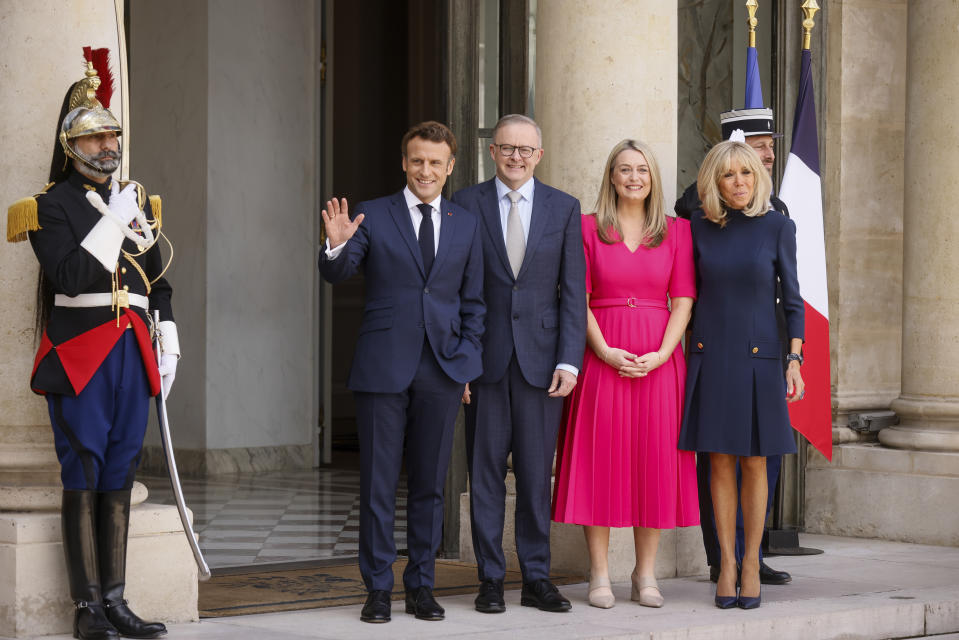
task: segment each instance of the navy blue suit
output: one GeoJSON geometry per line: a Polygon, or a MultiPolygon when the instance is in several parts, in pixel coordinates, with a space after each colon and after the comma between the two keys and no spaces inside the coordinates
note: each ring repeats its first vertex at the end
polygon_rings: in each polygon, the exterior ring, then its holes
{"type": "Polygon", "coordinates": [[[361,463],[360,568],[368,590],[393,590],[392,564],[396,556],[393,529],[396,489],[402,462],[405,438],[409,495],[407,507],[409,562],[403,578],[406,589],[433,585],[434,559],[442,536],[444,483],[452,445],[453,428],[464,384],[478,376],[481,370],[481,339],[485,309],[482,297],[482,250],[477,219],[472,213],[442,198],[440,235],[433,264],[427,275],[403,191],[394,195],[359,204],[355,210],[366,216],[339,256],[331,260],[321,251],[318,269],[331,284],[343,281],[362,269],[365,277],[365,307],[347,387],[355,392],[361,463]]]}
{"type": "Polygon", "coordinates": [[[515,520],[516,546],[524,580],[529,582],[549,576],[550,478],[563,399],[547,397],[556,364],[564,363],[580,369],[584,353],[586,327],[585,260],[582,245],[580,204],[574,197],[535,180],[530,223],[524,260],[515,278],[508,260],[495,182],[490,180],[455,193],[454,200],[478,215],[481,221],[484,262],[484,297],[487,305],[486,330],[483,336],[483,373],[471,383],[472,401],[466,408],[467,449],[470,483],[472,536],[480,580],[504,578],[505,560],[502,545],[507,457],[511,453],[517,493],[515,520]]]}
{"type": "Polygon", "coordinates": [[[785,399],[786,387],[782,363],[783,348],[776,320],[777,276],[781,284],[788,339],[804,337],[804,309],[797,278],[795,224],[779,212],[771,211],[762,216],[750,218],[737,211],[729,211],[725,228],[707,220],[701,209],[692,214],[691,224],[699,294],[689,347],[685,412],[679,442],[680,449],[746,456],[766,456],[796,452],[785,399]]]}

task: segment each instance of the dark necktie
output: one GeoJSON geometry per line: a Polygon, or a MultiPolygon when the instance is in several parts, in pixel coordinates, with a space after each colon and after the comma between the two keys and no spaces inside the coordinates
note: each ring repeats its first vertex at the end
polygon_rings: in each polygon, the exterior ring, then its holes
{"type": "Polygon", "coordinates": [[[419,229],[419,233],[418,240],[422,256],[425,273],[428,277],[434,258],[434,230],[432,218],[432,207],[428,204],[417,204],[422,214],[422,220],[419,229]]]}

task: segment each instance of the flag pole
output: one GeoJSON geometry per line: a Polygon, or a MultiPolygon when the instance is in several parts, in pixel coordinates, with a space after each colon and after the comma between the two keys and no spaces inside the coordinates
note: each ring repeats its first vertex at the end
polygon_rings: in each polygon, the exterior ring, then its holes
{"type": "Polygon", "coordinates": [[[754,48],[756,47],[756,35],[755,31],[758,21],[755,15],[758,8],[758,0],[747,0],[745,4],[748,15],[747,23],[748,25],[748,46],[754,48]]]}
{"type": "Polygon", "coordinates": [[[820,9],[816,0],[805,0],[801,6],[804,15],[804,19],[802,23],[804,33],[803,36],[803,50],[806,51],[810,50],[811,44],[811,37],[812,31],[815,25],[814,16],[820,9]]]}

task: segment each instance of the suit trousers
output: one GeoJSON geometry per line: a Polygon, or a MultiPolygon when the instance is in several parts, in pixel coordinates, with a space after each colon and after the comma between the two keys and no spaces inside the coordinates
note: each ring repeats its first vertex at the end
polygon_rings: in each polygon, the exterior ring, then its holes
{"type": "MultiPolygon", "coordinates": [[[[697,481],[699,493],[700,517],[703,540],[709,566],[719,567],[721,563],[721,552],[716,528],[710,488],[711,467],[708,453],[697,453],[697,481]]],[[[767,519],[770,513],[782,463],[782,455],[766,456],[766,465],[768,492],[766,511],[767,519]]],[[[745,549],[743,516],[741,505],[737,505],[735,551],[737,564],[741,565],[745,549]]],[[[737,489],[741,491],[741,470],[737,463],[737,489]]],[[[761,547],[758,555],[761,561],[763,557],[761,547]]]]}
{"type": "Polygon", "coordinates": [[[407,535],[409,562],[402,578],[407,589],[433,585],[436,553],[441,542],[444,518],[444,485],[452,447],[454,427],[462,396],[464,385],[451,380],[441,368],[424,337],[424,346],[415,375],[409,387],[398,393],[377,393],[355,392],[361,475],[359,551],[360,571],[367,589],[392,591],[394,581],[392,565],[396,557],[394,534],[396,492],[405,450],[408,489],[407,508],[407,535]]]}
{"type": "Polygon", "coordinates": [[[46,395],[57,455],[60,463],[63,488],[69,490],[111,491],[131,489],[133,483],[147,424],[150,404],[150,388],[136,336],[132,330],[126,330],[121,336],[97,371],[79,394],[72,396],[51,393],[46,395]]]}
{"type": "Polygon", "coordinates": [[[470,488],[472,538],[478,565],[479,579],[504,579],[506,566],[502,543],[505,512],[507,457],[512,452],[512,464],[516,485],[515,538],[517,553],[524,581],[528,582],[548,578],[550,566],[549,542],[552,468],[564,398],[549,398],[546,389],[530,385],[524,378],[514,353],[504,376],[500,381],[489,384],[471,383],[471,404],[466,406],[466,433],[470,488]]]}

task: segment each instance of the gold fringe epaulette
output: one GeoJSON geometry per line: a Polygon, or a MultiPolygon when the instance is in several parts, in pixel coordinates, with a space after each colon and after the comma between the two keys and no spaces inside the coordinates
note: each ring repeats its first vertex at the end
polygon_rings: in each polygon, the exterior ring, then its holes
{"type": "Polygon", "coordinates": [[[156,228],[158,229],[162,227],[162,201],[160,195],[149,195],[149,201],[152,214],[156,223],[156,228]]]}
{"type": "Polygon", "coordinates": [[[40,230],[38,215],[38,207],[36,198],[46,192],[55,183],[51,182],[45,186],[41,192],[33,196],[20,199],[8,208],[7,241],[13,243],[28,240],[28,232],[40,230]]]}

